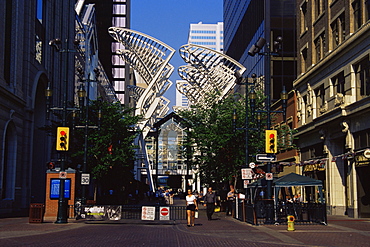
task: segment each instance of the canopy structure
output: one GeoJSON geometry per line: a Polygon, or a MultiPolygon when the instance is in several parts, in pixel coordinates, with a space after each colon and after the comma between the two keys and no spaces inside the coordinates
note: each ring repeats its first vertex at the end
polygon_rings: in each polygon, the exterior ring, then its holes
{"type": "Polygon", "coordinates": [[[135,141],[135,145],[139,147],[136,153],[136,169],[139,169],[136,173],[136,179],[140,181],[141,174],[145,175],[145,169],[150,184],[151,190],[154,191],[154,185],[151,172],[145,139],[153,125],[157,120],[164,117],[169,110],[168,105],[170,101],[163,95],[172,84],[169,78],[174,69],[169,62],[175,52],[173,48],[162,42],[150,36],[137,31],[125,28],[114,27],[110,27],[108,31],[111,36],[120,44],[121,49],[115,50],[116,54],[128,64],[132,67],[135,73],[136,85],[132,85],[127,87],[129,95],[135,102],[136,108],[135,115],[142,116],[142,120],[138,124],[138,129],[142,130],[135,141]]]}
{"type": "Polygon", "coordinates": [[[288,174],[275,180],[274,183],[275,187],[282,187],[301,186],[322,186],[322,182],[321,180],[317,180],[309,177],[300,175],[295,173],[292,173],[288,174]]]}
{"type": "MultiPolygon", "coordinates": [[[[313,186],[318,186],[319,193],[320,197],[320,201],[323,202],[322,184],[322,180],[317,180],[309,177],[300,175],[295,173],[291,173],[281,177],[273,180],[274,193],[275,203],[276,205],[278,203],[278,199],[277,197],[278,193],[281,188],[297,186],[302,186],[306,187],[313,186]]],[[[250,184],[248,187],[252,189],[263,188],[267,186],[266,184],[266,180],[267,179],[263,178],[250,184]]]]}
{"type": "Polygon", "coordinates": [[[179,51],[180,55],[187,64],[179,67],[178,72],[179,76],[187,82],[181,81],[176,85],[179,92],[185,95],[193,105],[198,103],[204,105],[208,105],[213,99],[209,97],[212,94],[217,92],[219,94],[216,100],[216,102],[222,99],[234,88],[236,81],[235,72],[242,74],[245,72],[246,68],[236,60],[222,53],[207,47],[193,44],[187,44],[180,47],[179,51]]]}

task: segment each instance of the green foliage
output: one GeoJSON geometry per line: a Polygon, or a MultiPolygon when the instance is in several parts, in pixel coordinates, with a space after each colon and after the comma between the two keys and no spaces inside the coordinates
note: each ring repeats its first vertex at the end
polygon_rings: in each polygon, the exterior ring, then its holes
{"type": "MultiPolygon", "coordinates": [[[[133,168],[133,163],[135,152],[133,142],[137,134],[135,129],[135,125],[138,121],[139,117],[133,115],[133,109],[124,108],[118,103],[114,104],[104,101],[97,100],[90,103],[89,108],[89,120],[86,125],[93,126],[100,126],[96,129],[89,128],[88,133],[88,140],[87,165],[88,171],[92,173],[93,178],[103,183],[109,181],[116,183],[124,181],[128,182],[133,180],[133,175],[131,171],[133,168]],[[99,121],[98,114],[101,110],[101,118],[99,121]]],[[[84,146],[85,128],[75,129],[74,137],[75,137],[74,151],[72,156],[75,164],[83,162],[84,146]]],[[[85,125],[85,108],[80,116],[80,122],[85,125]]]]}
{"type": "MultiPolygon", "coordinates": [[[[236,100],[234,95],[214,104],[192,106],[190,110],[181,111],[179,114],[186,122],[187,132],[187,138],[185,139],[186,153],[188,160],[188,165],[198,169],[198,174],[204,183],[216,185],[214,184],[231,181],[239,176],[240,172],[240,168],[245,167],[245,134],[246,112],[245,97],[238,95],[239,100],[236,100]],[[234,108],[238,117],[233,126],[233,116],[234,108]]],[[[257,128],[257,124],[248,111],[249,117],[248,128],[252,128],[249,131],[249,155],[252,156],[259,150],[264,147],[264,143],[258,130],[251,130],[257,128]]],[[[257,109],[263,108],[263,96],[260,94],[256,104],[257,109]]]]}

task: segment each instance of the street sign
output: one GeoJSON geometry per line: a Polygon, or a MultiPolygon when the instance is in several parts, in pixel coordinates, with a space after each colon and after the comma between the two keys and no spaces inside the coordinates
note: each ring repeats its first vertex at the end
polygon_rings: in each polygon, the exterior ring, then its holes
{"type": "Polygon", "coordinates": [[[90,183],[90,174],[86,173],[82,173],[81,176],[81,185],[89,185],[90,183]]]}
{"type": "Polygon", "coordinates": [[[257,154],[256,157],[256,161],[259,162],[275,162],[276,160],[276,155],[274,154],[257,154]]]}
{"type": "Polygon", "coordinates": [[[142,209],[141,220],[155,220],[155,207],[151,206],[142,206],[142,209]]]}
{"type": "Polygon", "coordinates": [[[242,170],[241,168],[242,179],[252,179],[253,177],[254,172],[253,172],[252,168],[243,168],[242,170]]]}
{"type": "Polygon", "coordinates": [[[167,220],[171,219],[169,217],[169,207],[160,207],[160,220],[167,220]]]}
{"type": "Polygon", "coordinates": [[[244,188],[248,188],[248,186],[250,183],[250,181],[248,180],[243,180],[244,188]]]}
{"type": "Polygon", "coordinates": [[[67,173],[65,171],[61,171],[60,173],[59,171],[59,178],[62,179],[66,179],[67,177],[67,173]]]}
{"type": "Polygon", "coordinates": [[[273,180],[273,173],[266,173],[266,175],[265,179],[268,180],[273,180]]]}

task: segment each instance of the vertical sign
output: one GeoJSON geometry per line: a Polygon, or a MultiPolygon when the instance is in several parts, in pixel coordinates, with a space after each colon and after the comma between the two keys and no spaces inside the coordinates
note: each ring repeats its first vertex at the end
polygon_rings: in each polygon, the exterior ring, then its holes
{"type": "Polygon", "coordinates": [[[86,173],[82,173],[81,176],[81,185],[89,185],[90,183],[90,174],[86,173]]]}
{"type": "Polygon", "coordinates": [[[241,168],[242,179],[252,179],[253,177],[253,172],[252,168],[243,168],[242,170],[241,168]]]}
{"type": "Polygon", "coordinates": [[[155,220],[155,207],[151,206],[142,206],[142,212],[141,219],[144,220],[155,220]]]}

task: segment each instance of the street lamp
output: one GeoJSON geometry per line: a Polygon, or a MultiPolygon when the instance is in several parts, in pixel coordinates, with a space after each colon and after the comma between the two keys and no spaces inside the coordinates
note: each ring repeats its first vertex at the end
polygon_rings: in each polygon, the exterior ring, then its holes
{"type": "MultiPolygon", "coordinates": [[[[51,83],[49,82],[45,91],[46,102],[47,112],[47,119],[49,119],[49,111],[62,111],[62,120],[61,127],[64,129],[61,131],[57,131],[57,138],[61,138],[61,140],[67,138],[68,142],[72,139],[69,136],[69,127],[67,127],[67,117],[68,111],[74,112],[80,109],[74,108],[67,108],[68,94],[68,90],[69,86],[68,82],[69,72],[69,53],[73,53],[77,51],[69,48],[69,43],[70,43],[68,39],[65,40],[65,48],[63,48],[63,43],[59,37],[50,41],[48,44],[61,54],[64,54],[65,58],[65,64],[62,63],[62,72],[64,72],[64,76],[62,85],[62,107],[52,107],[51,104],[53,92],[51,87],[51,83]]],[[[67,223],[67,202],[64,196],[65,190],[65,180],[66,176],[61,174],[65,174],[66,162],[68,154],[68,148],[69,144],[67,142],[64,148],[56,147],[60,157],[60,180],[59,191],[58,208],[57,219],[55,223],[67,223]]],[[[62,60],[62,56],[60,56],[61,62],[62,60]]],[[[74,42],[75,46],[78,43],[74,42]]]]}
{"type": "MultiPolygon", "coordinates": [[[[68,84],[68,53],[70,52],[68,48],[68,40],[66,40],[67,45],[67,49],[62,49],[62,44],[61,39],[57,38],[50,41],[49,45],[53,47],[57,52],[61,53],[65,53],[65,64],[63,68],[65,70],[63,87],[62,88],[62,107],[50,107],[52,94],[53,94],[50,83],[48,83],[48,87],[46,88],[45,93],[47,108],[47,113],[48,115],[50,110],[58,110],[62,111],[62,121],[61,126],[65,127],[67,120],[66,121],[67,116],[68,84]]],[[[58,208],[57,219],[55,223],[67,223],[67,209],[66,198],[64,197],[65,185],[65,176],[60,176],[59,195],[58,204],[58,208]]],[[[57,145],[57,149],[60,155],[60,174],[65,173],[65,166],[67,157],[67,153],[68,149],[59,149],[57,145]]],[[[57,136],[61,135],[57,132],[57,136]]]]}
{"type": "MultiPolygon", "coordinates": [[[[97,78],[99,74],[99,71],[96,67],[94,70],[95,76],[95,80],[90,80],[90,73],[88,73],[87,79],[80,78],[82,79],[80,81],[85,83],[85,86],[81,83],[78,89],[77,93],[79,100],[80,107],[84,106],[84,101],[86,100],[85,114],[84,125],[76,126],[74,128],[80,129],[84,129],[84,150],[82,170],[81,178],[82,194],[81,202],[84,206],[86,203],[86,194],[87,187],[90,183],[89,174],[87,174],[87,165],[88,143],[88,139],[89,129],[95,129],[99,128],[100,124],[101,116],[101,110],[98,111],[98,126],[89,126],[89,115],[90,93],[90,82],[97,82],[97,78]],[[87,181],[82,181],[82,176],[89,179],[85,180],[87,181]],[[86,86],[87,90],[84,90],[86,86]]],[[[82,69],[78,69],[80,76],[83,72],[82,69]]]]}
{"type": "MultiPolygon", "coordinates": [[[[266,123],[266,129],[269,130],[271,129],[271,113],[283,113],[284,122],[286,119],[286,112],[288,95],[286,91],[284,85],[280,95],[282,102],[282,111],[271,111],[271,84],[270,80],[271,74],[271,56],[277,55],[276,51],[281,48],[282,37],[280,35],[274,42],[275,52],[271,52],[269,43],[267,43],[266,52],[260,52],[266,43],[265,39],[261,37],[250,49],[247,54],[254,57],[256,54],[266,56],[267,58],[266,64],[267,62],[265,73],[266,73],[265,80],[265,89],[266,99],[265,103],[266,111],[257,111],[257,122],[260,123],[261,116],[261,112],[266,112],[267,116],[266,123]]],[[[246,102],[246,163],[248,163],[248,107],[246,102]]],[[[267,180],[267,199],[272,199],[272,180],[267,180]]],[[[246,85],[246,97],[248,93],[248,82],[243,83],[244,79],[236,74],[238,84],[246,85]]],[[[256,96],[253,87],[249,97],[251,100],[251,108],[255,106],[255,100],[256,96]]],[[[267,164],[266,173],[271,174],[271,170],[272,166],[270,161],[267,164]]],[[[268,212],[267,220],[272,220],[272,212],[268,212]]],[[[256,75],[253,74],[252,77],[255,82],[256,75]]],[[[254,116],[254,109],[251,109],[252,116],[254,116]]],[[[247,96],[246,101],[247,103],[247,96]]]]}

